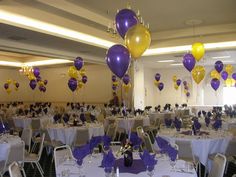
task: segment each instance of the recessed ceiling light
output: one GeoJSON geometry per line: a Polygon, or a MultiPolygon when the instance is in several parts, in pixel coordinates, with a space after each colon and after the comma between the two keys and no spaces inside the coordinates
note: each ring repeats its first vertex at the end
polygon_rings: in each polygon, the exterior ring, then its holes
{"type": "Polygon", "coordinates": [[[0,61],[0,65],[5,66],[19,67],[23,66],[22,65],[22,63],[18,62],[14,62],[4,61],[0,61]]]}
{"type": "Polygon", "coordinates": [[[156,61],[162,63],[174,62],[174,60],[159,60],[161,61],[156,61]]]}
{"type": "Polygon", "coordinates": [[[212,57],[212,59],[219,59],[230,58],[230,56],[214,56],[216,57],[212,57]]]}

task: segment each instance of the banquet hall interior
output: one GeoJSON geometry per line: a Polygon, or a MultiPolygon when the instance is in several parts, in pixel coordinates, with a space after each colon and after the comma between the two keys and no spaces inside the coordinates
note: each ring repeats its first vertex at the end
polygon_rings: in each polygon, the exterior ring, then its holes
{"type": "Polygon", "coordinates": [[[98,176],[113,177],[130,177],[134,176],[167,177],[236,177],[236,23],[236,0],[184,0],[180,1],[170,0],[98,0],[0,0],[0,177],[94,177],[98,176]]]}

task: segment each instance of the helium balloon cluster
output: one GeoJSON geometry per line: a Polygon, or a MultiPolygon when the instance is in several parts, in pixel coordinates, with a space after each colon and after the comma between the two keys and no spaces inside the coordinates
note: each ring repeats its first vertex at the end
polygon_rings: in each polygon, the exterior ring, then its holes
{"type": "Polygon", "coordinates": [[[125,74],[122,80],[123,80],[123,82],[122,86],[126,94],[127,93],[128,93],[131,87],[130,78],[131,77],[127,74],[125,74]]]}
{"type": "Polygon", "coordinates": [[[186,97],[190,97],[190,88],[191,86],[187,81],[183,81],[184,91],[184,92],[186,96],[186,97]]]}
{"type": "Polygon", "coordinates": [[[4,88],[9,95],[12,91],[11,87],[10,89],[11,85],[11,83],[14,87],[14,90],[17,91],[18,91],[20,85],[17,81],[9,79],[8,79],[4,85],[4,88]]]}
{"type": "Polygon", "coordinates": [[[161,92],[164,88],[164,83],[162,82],[160,82],[161,76],[161,74],[157,73],[155,75],[155,79],[154,83],[158,88],[161,92]]]}
{"type": "Polygon", "coordinates": [[[183,60],[183,64],[186,69],[193,74],[192,75],[192,76],[195,82],[198,84],[202,81],[205,76],[205,70],[204,66],[198,65],[195,66],[196,62],[199,62],[203,57],[205,53],[205,49],[203,44],[198,42],[196,44],[195,42],[192,46],[191,54],[189,53],[184,55],[183,60]]]}
{"type": "Polygon", "coordinates": [[[88,80],[88,77],[85,75],[86,73],[85,69],[83,68],[84,64],[84,62],[82,58],[81,57],[77,57],[74,61],[74,66],[69,67],[68,74],[70,77],[70,79],[68,81],[68,85],[69,89],[73,92],[76,90],[78,90],[84,86],[84,84],[86,84],[88,80]]]}
{"type": "Polygon", "coordinates": [[[131,58],[136,59],[140,57],[150,45],[151,41],[151,36],[149,30],[149,29],[139,22],[138,18],[135,12],[130,9],[121,9],[116,15],[115,20],[116,28],[120,36],[124,39],[125,45],[126,46],[119,44],[114,45],[107,50],[105,59],[106,59],[107,64],[110,69],[118,78],[122,79],[128,70],[130,63],[131,58]]]}
{"type": "Polygon", "coordinates": [[[182,81],[181,80],[180,78],[179,80],[175,74],[172,79],[174,84],[174,87],[177,91],[179,87],[180,86],[182,81]]]}
{"type": "Polygon", "coordinates": [[[117,81],[117,77],[114,75],[112,75],[112,89],[115,93],[116,92],[119,84],[119,82],[117,81]]]}
{"type": "Polygon", "coordinates": [[[222,61],[216,61],[214,66],[215,68],[215,69],[211,71],[210,75],[212,79],[211,82],[211,86],[216,92],[220,85],[220,78],[221,78],[225,81],[225,85],[228,87],[235,86],[236,77],[236,73],[233,73],[234,68],[233,67],[233,66],[229,64],[225,66],[225,70],[222,69],[224,69],[224,65],[222,61]],[[231,75],[232,77],[232,78],[230,77],[231,75]]]}
{"type": "Polygon", "coordinates": [[[32,90],[34,90],[37,86],[38,84],[38,88],[40,92],[46,92],[46,85],[48,84],[48,80],[42,80],[42,77],[40,75],[40,69],[36,67],[36,68],[33,69],[32,72],[30,72],[27,76],[29,80],[30,80],[29,85],[32,90]]]}

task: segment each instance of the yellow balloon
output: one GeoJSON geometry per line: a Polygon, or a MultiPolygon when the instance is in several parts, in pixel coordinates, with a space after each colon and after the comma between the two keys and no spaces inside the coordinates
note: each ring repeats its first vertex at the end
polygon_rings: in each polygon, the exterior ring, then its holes
{"type": "Polygon", "coordinates": [[[15,88],[15,91],[18,91],[18,88],[15,88]]]}
{"type": "Polygon", "coordinates": [[[68,75],[72,78],[76,78],[74,79],[78,78],[78,72],[76,68],[74,67],[76,66],[71,66],[70,68],[69,66],[68,75]]]}
{"type": "Polygon", "coordinates": [[[198,65],[197,67],[196,65],[192,71],[192,76],[195,82],[198,84],[202,81],[205,75],[205,68],[202,66],[198,65]]]}
{"type": "Polygon", "coordinates": [[[196,44],[195,42],[192,46],[192,54],[196,60],[196,61],[200,61],[202,57],[203,57],[205,53],[205,49],[203,44],[198,42],[196,44]]]}
{"type": "Polygon", "coordinates": [[[226,64],[225,70],[229,75],[232,74],[234,69],[232,65],[228,64],[227,66],[226,64]]]}
{"type": "Polygon", "coordinates": [[[175,83],[177,79],[177,76],[175,74],[172,78],[172,79],[175,83]]]}
{"type": "Polygon", "coordinates": [[[236,81],[232,78],[231,79],[231,85],[232,87],[235,86],[236,81]]]}
{"type": "Polygon", "coordinates": [[[27,76],[29,80],[36,80],[36,76],[35,78],[34,74],[30,73],[32,74],[30,74],[27,76]]]}
{"type": "Polygon", "coordinates": [[[86,74],[86,70],[84,68],[79,71],[79,72],[81,76],[84,76],[86,74]]]}
{"type": "Polygon", "coordinates": [[[210,74],[211,78],[215,78],[219,80],[221,76],[220,75],[216,70],[212,70],[210,74]]]}
{"type": "Polygon", "coordinates": [[[177,91],[179,87],[177,84],[174,84],[174,87],[177,91]]]}
{"type": "Polygon", "coordinates": [[[155,80],[154,83],[157,87],[159,83],[160,82],[155,80]]]}
{"type": "Polygon", "coordinates": [[[78,83],[78,87],[81,88],[83,87],[83,84],[80,80],[78,83]]]}
{"type": "Polygon", "coordinates": [[[6,82],[6,83],[11,84],[12,80],[10,79],[9,78],[6,82]]]}
{"type": "Polygon", "coordinates": [[[38,83],[40,86],[44,86],[44,82],[43,81],[39,81],[38,83]]]}
{"type": "Polygon", "coordinates": [[[225,80],[225,84],[227,87],[231,87],[232,83],[232,80],[229,78],[225,80]]]}
{"type": "Polygon", "coordinates": [[[135,25],[128,30],[125,36],[125,44],[127,47],[132,57],[132,58],[136,59],[140,57],[145,51],[145,50],[149,48],[151,41],[151,37],[150,32],[145,26],[141,24],[136,24],[138,25],[135,25]]]}
{"type": "Polygon", "coordinates": [[[115,81],[117,82],[113,82],[114,87],[115,86],[118,86],[119,84],[119,82],[115,81]]]}
{"type": "Polygon", "coordinates": [[[11,93],[11,89],[9,88],[5,91],[9,94],[11,93]]]}
{"type": "Polygon", "coordinates": [[[124,84],[122,85],[124,89],[125,92],[127,93],[131,87],[131,84],[130,83],[126,85],[127,84],[124,84]]]}

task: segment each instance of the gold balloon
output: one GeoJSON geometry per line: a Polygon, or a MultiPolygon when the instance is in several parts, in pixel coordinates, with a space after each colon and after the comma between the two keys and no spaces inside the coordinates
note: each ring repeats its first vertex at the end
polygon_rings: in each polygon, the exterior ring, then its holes
{"type": "Polygon", "coordinates": [[[192,71],[192,76],[195,82],[198,84],[202,81],[205,75],[205,68],[202,66],[198,65],[197,67],[196,65],[192,71]]]}
{"type": "Polygon", "coordinates": [[[18,91],[18,88],[15,88],[15,91],[18,91]]]}
{"type": "Polygon", "coordinates": [[[179,87],[177,84],[174,84],[174,87],[177,91],[179,87]]]}
{"type": "Polygon", "coordinates": [[[84,68],[79,71],[79,72],[81,76],[84,76],[86,74],[86,70],[84,68]]]}
{"type": "Polygon", "coordinates": [[[189,90],[184,89],[184,90],[185,95],[188,91],[189,90]]]}
{"type": "Polygon", "coordinates": [[[212,70],[210,74],[211,78],[215,78],[219,80],[220,80],[220,76],[221,77],[219,73],[215,70],[212,70]]]}
{"type": "Polygon", "coordinates": [[[44,82],[42,81],[40,81],[38,82],[39,86],[44,86],[44,82]]]}
{"type": "Polygon", "coordinates": [[[81,88],[83,87],[83,84],[80,80],[78,83],[78,87],[81,88]]]}
{"type": "Polygon", "coordinates": [[[232,80],[229,78],[225,80],[225,84],[227,87],[231,87],[232,85],[232,80]]]}
{"type": "Polygon", "coordinates": [[[232,78],[231,79],[231,86],[235,86],[236,81],[232,78]]]}
{"type": "Polygon", "coordinates": [[[119,84],[119,82],[117,81],[115,82],[113,82],[114,87],[115,86],[118,86],[119,84]]]}
{"type": "Polygon", "coordinates": [[[196,60],[196,61],[200,61],[202,57],[203,57],[205,53],[205,49],[203,44],[198,42],[196,44],[195,42],[192,46],[192,54],[196,60]]]}
{"type": "Polygon", "coordinates": [[[177,79],[177,76],[175,74],[172,78],[172,79],[175,83],[177,79]]]}
{"type": "Polygon", "coordinates": [[[6,83],[11,84],[12,80],[10,79],[9,78],[6,82],[6,83]]]}
{"type": "Polygon", "coordinates": [[[230,76],[232,74],[234,69],[232,65],[228,64],[227,66],[226,64],[225,70],[230,76]]]}
{"type": "Polygon", "coordinates": [[[127,47],[132,57],[132,58],[136,59],[140,57],[145,51],[145,50],[149,48],[151,41],[151,37],[150,32],[145,26],[141,24],[136,24],[138,25],[135,25],[128,30],[125,36],[125,44],[127,47]]]}
{"type": "Polygon", "coordinates": [[[126,84],[122,84],[123,87],[125,92],[128,93],[130,88],[131,88],[131,83],[127,84],[126,86],[126,84]]]}
{"type": "Polygon", "coordinates": [[[9,94],[11,93],[11,89],[9,88],[5,91],[9,94]]]}
{"type": "Polygon", "coordinates": [[[30,73],[32,74],[30,74],[27,76],[29,80],[36,80],[36,76],[35,78],[34,74],[30,73]]]}
{"type": "Polygon", "coordinates": [[[74,67],[76,66],[71,66],[70,68],[69,66],[68,75],[72,78],[76,78],[74,79],[78,78],[78,72],[76,68],[74,67]]]}
{"type": "Polygon", "coordinates": [[[159,83],[160,82],[155,80],[154,83],[157,87],[159,83]]]}

